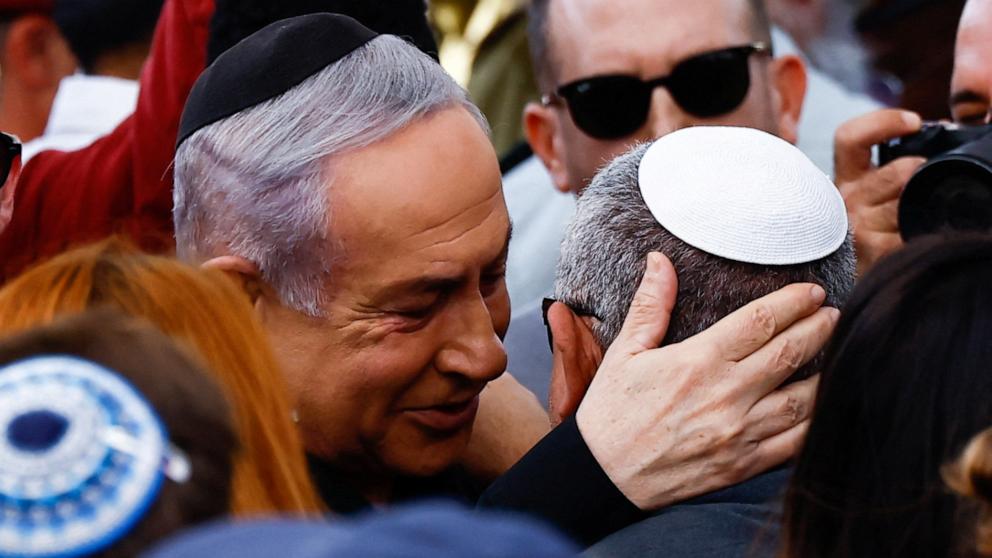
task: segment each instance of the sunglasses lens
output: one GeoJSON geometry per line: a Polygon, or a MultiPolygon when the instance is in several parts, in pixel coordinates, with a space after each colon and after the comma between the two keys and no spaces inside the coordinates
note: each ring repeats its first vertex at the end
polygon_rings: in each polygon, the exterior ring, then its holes
{"type": "Polygon", "coordinates": [[[6,134],[0,134],[0,189],[2,189],[15,179],[20,170],[21,152],[20,144],[12,137],[6,134]]]}
{"type": "Polygon", "coordinates": [[[9,157],[4,157],[3,160],[0,160],[0,189],[6,186],[7,182],[10,177],[10,171],[12,166],[12,162],[9,157]]]}
{"type": "Polygon", "coordinates": [[[562,96],[566,99],[573,121],[585,133],[598,139],[614,139],[627,136],[638,130],[646,121],[650,107],[651,89],[636,78],[624,76],[609,76],[586,80],[567,87],[562,92],[562,96]]]}
{"type": "Polygon", "coordinates": [[[675,68],[669,80],[669,89],[674,99],[683,110],[697,117],[704,118],[717,117],[733,111],[744,101],[750,87],[750,75],[748,62],[750,52],[742,49],[734,49],[705,54],[685,61],[675,68]]]}

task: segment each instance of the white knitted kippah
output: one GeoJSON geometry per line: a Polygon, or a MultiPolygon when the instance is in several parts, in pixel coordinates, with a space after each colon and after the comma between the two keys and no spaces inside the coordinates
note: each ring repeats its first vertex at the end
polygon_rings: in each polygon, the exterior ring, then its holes
{"type": "Polygon", "coordinates": [[[691,246],[714,255],[741,262],[766,265],[789,265],[816,261],[836,251],[843,243],[848,233],[848,220],[843,200],[834,184],[796,146],[765,132],[743,127],[690,127],[663,136],[648,148],[639,167],[639,185],[645,203],[658,222],[674,235],[691,246]]]}

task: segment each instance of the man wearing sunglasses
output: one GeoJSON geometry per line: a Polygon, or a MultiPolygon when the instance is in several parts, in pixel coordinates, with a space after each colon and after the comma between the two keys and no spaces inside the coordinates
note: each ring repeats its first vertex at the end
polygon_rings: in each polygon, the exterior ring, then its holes
{"type": "Polygon", "coordinates": [[[631,0],[620,4],[598,0],[538,0],[533,7],[531,40],[538,83],[544,94],[540,103],[529,104],[523,117],[529,143],[550,172],[556,188],[564,192],[581,193],[598,168],[636,142],[650,140],[687,126],[721,124],[755,127],[795,142],[805,88],[805,72],[802,62],[795,56],[772,57],[769,23],[760,0],[701,0],[689,3],[676,0],[631,0]]]}
{"type": "Polygon", "coordinates": [[[550,289],[560,234],[571,215],[571,200],[554,199],[539,207],[529,208],[531,192],[521,193],[520,187],[544,188],[547,174],[557,191],[579,195],[599,168],[637,142],[648,141],[684,127],[696,125],[731,125],[758,128],[794,143],[806,89],[806,71],[799,57],[773,55],[770,25],[762,0],[622,0],[537,0],[531,3],[529,39],[537,82],[543,97],[525,107],[524,122],[527,140],[543,166],[530,160],[522,173],[534,172],[534,180],[507,182],[507,203],[519,232],[508,264],[511,294],[517,318],[507,340],[510,365],[524,384],[542,396],[545,391],[547,356],[533,340],[541,324],[537,300],[550,289]]]}

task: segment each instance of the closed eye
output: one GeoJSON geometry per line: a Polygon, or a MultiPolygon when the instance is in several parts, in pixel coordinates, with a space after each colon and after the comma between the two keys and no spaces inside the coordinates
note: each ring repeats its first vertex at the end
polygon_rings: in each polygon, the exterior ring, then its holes
{"type": "Polygon", "coordinates": [[[498,271],[488,273],[482,276],[480,283],[480,291],[482,295],[488,297],[498,290],[498,289],[505,280],[506,269],[504,264],[498,271]]]}

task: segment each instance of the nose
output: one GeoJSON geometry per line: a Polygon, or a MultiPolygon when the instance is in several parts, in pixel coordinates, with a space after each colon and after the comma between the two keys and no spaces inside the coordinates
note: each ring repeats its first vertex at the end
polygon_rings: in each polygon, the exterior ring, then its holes
{"type": "Polygon", "coordinates": [[[647,131],[652,139],[657,139],[667,134],[690,125],[691,121],[689,115],[684,112],[674,100],[666,88],[658,87],[652,92],[650,111],[647,126],[647,131]]]}
{"type": "Polygon", "coordinates": [[[505,350],[495,329],[492,316],[483,298],[477,293],[460,303],[460,311],[455,319],[450,320],[446,332],[448,338],[435,358],[435,368],[442,373],[462,376],[471,381],[484,383],[496,379],[505,371],[507,362],[505,350]]]}

